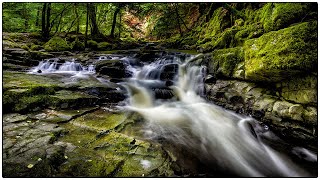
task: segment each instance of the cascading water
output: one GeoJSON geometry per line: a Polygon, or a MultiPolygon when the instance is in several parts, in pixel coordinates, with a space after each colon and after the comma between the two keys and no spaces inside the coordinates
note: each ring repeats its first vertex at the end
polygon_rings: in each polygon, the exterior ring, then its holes
{"type": "MultiPolygon", "coordinates": [[[[261,177],[265,176],[272,177],[288,177],[311,176],[308,172],[298,165],[287,155],[275,149],[268,145],[267,141],[278,143],[283,143],[283,141],[276,137],[274,134],[251,117],[242,116],[207,102],[201,97],[204,93],[203,79],[205,71],[205,67],[187,66],[187,62],[183,64],[178,60],[169,62],[165,62],[163,58],[157,61],[136,70],[130,81],[125,84],[130,96],[130,102],[125,108],[129,110],[134,111],[142,115],[145,120],[145,137],[152,140],[163,139],[171,143],[182,146],[191,150],[199,160],[213,169],[217,169],[232,174],[233,176],[254,177],[261,177]],[[162,100],[156,99],[152,90],[153,87],[165,88],[166,84],[165,80],[159,78],[162,72],[164,65],[175,63],[179,64],[178,77],[174,78],[175,82],[169,89],[173,90],[176,97],[166,101],[162,100]]],[[[310,161],[317,161],[316,155],[305,149],[296,147],[294,150],[300,149],[300,153],[304,151],[304,155],[308,156],[310,161]]]]}
{"type": "Polygon", "coordinates": [[[30,71],[30,73],[69,73],[74,74],[79,73],[86,74],[95,73],[95,69],[93,65],[90,65],[87,67],[82,66],[81,64],[74,61],[74,60],[63,62],[65,63],[58,63],[59,59],[57,58],[53,58],[55,59],[49,59],[45,61],[41,61],[38,66],[37,66],[30,71]]]}

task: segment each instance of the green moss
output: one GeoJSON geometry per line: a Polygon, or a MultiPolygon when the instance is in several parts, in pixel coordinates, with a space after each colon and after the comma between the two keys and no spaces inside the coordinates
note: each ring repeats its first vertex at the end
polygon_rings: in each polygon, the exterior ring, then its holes
{"type": "Polygon", "coordinates": [[[21,44],[13,42],[14,41],[8,40],[3,40],[2,43],[3,47],[14,48],[20,48],[21,46],[21,44]]]}
{"type": "Polygon", "coordinates": [[[31,44],[30,50],[35,51],[42,49],[43,48],[39,45],[37,45],[33,44],[32,46],[31,44]]]}
{"type": "Polygon", "coordinates": [[[97,42],[93,40],[88,40],[90,41],[87,41],[88,48],[95,50],[98,48],[98,43],[97,42]]]}
{"type": "Polygon", "coordinates": [[[126,116],[125,115],[125,114],[110,113],[110,112],[102,110],[99,110],[81,117],[74,120],[73,123],[96,130],[96,131],[107,130],[111,130],[113,129],[124,121],[126,116]]]}
{"type": "Polygon", "coordinates": [[[306,3],[268,3],[261,9],[260,18],[266,32],[268,32],[281,29],[287,27],[291,24],[299,22],[309,13],[308,8],[306,3]]]}
{"type": "Polygon", "coordinates": [[[309,22],[301,23],[297,25],[277,31],[271,32],[263,35],[259,38],[255,39],[247,40],[244,45],[245,55],[245,75],[247,80],[266,81],[280,81],[289,77],[294,74],[305,71],[307,72],[316,71],[317,67],[317,22],[309,22]]]}
{"type": "Polygon", "coordinates": [[[76,50],[80,51],[85,49],[85,47],[84,42],[79,41],[78,36],[77,38],[76,36],[75,41],[72,42],[71,47],[72,45],[72,50],[76,50]]]}
{"type": "Polygon", "coordinates": [[[223,33],[219,34],[213,38],[212,39],[210,42],[204,43],[206,44],[199,46],[204,49],[203,50],[204,52],[208,52],[217,49],[221,49],[225,48],[234,47],[235,45],[234,38],[235,34],[239,31],[236,29],[230,29],[232,28],[225,30],[223,33]]]}
{"type": "Polygon", "coordinates": [[[109,50],[113,49],[113,45],[107,42],[100,42],[100,44],[99,42],[97,46],[98,50],[109,50]]]}
{"type": "Polygon", "coordinates": [[[210,21],[206,27],[203,27],[206,29],[204,29],[205,34],[210,36],[214,36],[222,32],[224,29],[228,27],[229,20],[228,22],[227,18],[228,19],[227,11],[223,8],[221,7],[217,9],[216,9],[213,14],[211,19],[210,20],[210,21]]]}
{"type": "Polygon", "coordinates": [[[45,42],[44,49],[47,51],[66,51],[71,49],[66,40],[65,40],[60,37],[55,37],[51,38],[46,44],[45,42]]]}
{"type": "Polygon", "coordinates": [[[232,77],[233,72],[237,64],[238,64],[243,61],[244,61],[244,55],[243,50],[240,46],[235,48],[231,48],[218,50],[213,51],[212,55],[212,59],[209,63],[208,65],[209,69],[209,73],[215,74],[217,76],[232,77]]]}
{"type": "Polygon", "coordinates": [[[49,105],[54,108],[59,108],[63,109],[70,108],[75,108],[88,106],[93,105],[97,102],[98,98],[94,96],[89,95],[85,93],[79,92],[70,91],[64,90],[59,90],[61,91],[57,91],[54,95],[50,95],[51,101],[48,105],[49,105]]]}
{"type": "Polygon", "coordinates": [[[234,24],[236,25],[234,26],[243,26],[244,24],[244,20],[240,18],[241,19],[237,19],[234,24]]]}
{"type": "Polygon", "coordinates": [[[60,89],[57,82],[49,78],[28,74],[16,72],[9,72],[5,71],[3,75],[3,105],[5,106],[4,111],[8,112],[17,111],[21,111],[25,112],[33,109],[37,107],[42,107],[46,105],[51,102],[49,95],[54,94],[56,90],[60,89]]]}
{"type": "Polygon", "coordinates": [[[23,49],[29,51],[31,49],[25,44],[20,47],[23,49]]]}

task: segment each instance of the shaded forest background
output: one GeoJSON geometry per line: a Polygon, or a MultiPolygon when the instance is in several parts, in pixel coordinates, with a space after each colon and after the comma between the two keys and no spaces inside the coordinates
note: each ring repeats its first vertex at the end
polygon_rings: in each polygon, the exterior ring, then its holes
{"type": "Polygon", "coordinates": [[[117,38],[145,38],[153,40],[163,38],[168,38],[175,34],[182,34],[188,32],[199,18],[200,14],[206,12],[209,4],[205,3],[49,3],[3,3],[3,32],[41,32],[44,38],[48,38],[62,32],[67,34],[69,33],[86,34],[97,38],[106,36],[117,38]]]}

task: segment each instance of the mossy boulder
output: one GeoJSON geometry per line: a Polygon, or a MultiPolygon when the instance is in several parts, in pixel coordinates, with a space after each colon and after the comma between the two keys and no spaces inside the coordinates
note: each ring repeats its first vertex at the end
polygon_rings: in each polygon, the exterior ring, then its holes
{"type": "Polygon", "coordinates": [[[292,24],[300,22],[306,17],[309,12],[310,8],[309,9],[310,4],[306,3],[267,3],[261,10],[260,15],[261,21],[266,32],[268,32],[281,29],[287,27],[292,24]]]}
{"type": "Polygon", "coordinates": [[[97,46],[98,50],[112,50],[113,49],[113,45],[111,43],[105,42],[100,42],[100,44],[99,42],[97,46]]]}
{"type": "Polygon", "coordinates": [[[268,81],[275,82],[280,81],[298,73],[305,72],[315,72],[317,69],[317,22],[313,21],[314,22],[306,22],[287,28],[278,31],[270,32],[261,36],[260,38],[247,40],[244,45],[245,59],[245,77],[247,80],[260,81],[268,81]]]}
{"type": "Polygon", "coordinates": [[[97,50],[98,46],[98,43],[97,42],[93,40],[91,40],[87,41],[87,43],[88,48],[89,48],[93,50],[97,50]]]}
{"type": "Polygon", "coordinates": [[[77,38],[76,37],[75,41],[73,41],[71,45],[73,51],[74,50],[80,51],[85,49],[85,47],[84,42],[82,42],[77,38]]]}
{"type": "Polygon", "coordinates": [[[244,57],[243,48],[239,47],[234,48],[222,49],[221,49],[213,51],[212,54],[212,60],[208,63],[209,73],[216,75],[214,76],[223,77],[232,77],[235,68],[239,63],[244,61],[244,57]]]}
{"type": "Polygon", "coordinates": [[[107,75],[114,78],[124,78],[130,76],[129,72],[127,71],[126,70],[126,66],[124,62],[120,60],[104,60],[97,63],[95,69],[98,74],[105,75],[107,75]]]}
{"type": "Polygon", "coordinates": [[[45,42],[44,49],[47,51],[66,51],[71,49],[69,44],[68,44],[66,40],[65,40],[60,37],[55,37],[51,38],[46,44],[45,42]]]}

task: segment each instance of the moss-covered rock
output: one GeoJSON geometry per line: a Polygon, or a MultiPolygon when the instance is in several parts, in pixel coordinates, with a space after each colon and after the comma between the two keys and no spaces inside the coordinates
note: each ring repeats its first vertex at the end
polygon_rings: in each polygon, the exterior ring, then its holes
{"type": "Polygon", "coordinates": [[[73,41],[71,45],[73,51],[74,50],[80,51],[85,49],[85,47],[84,42],[82,42],[77,38],[76,37],[75,41],[73,41]]]}
{"type": "Polygon", "coordinates": [[[238,64],[244,60],[244,56],[243,49],[244,48],[238,47],[235,48],[221,49],[213,51],[212,54],[212,60],[208,63],[209,73],[214,74],[214,75],[220,77],[218,76],[228,77],[232,77],[234,70],[237,65],[238,64]]]}
{"type": "Polygon", "coordinates": [[[53,108],[64,109],[71,108],[76,109],[80,107],[93,106],[98,103],[98,98],[94,96],[86,94],[87,93],[81,92],[70,91],[64,90],[60,90],[62,91],[57,91],[54,95],[50,95],[50,104],[48,101],[47,105],[52,107],[53,108]]]}
{"type": "Polygon", "coordinates": [[[65,40],[60,37],[55,37],[51,38],[46,44],[45,42],[44,49],[47,51],[66,51],[71,49],[66,40],[65,40]]]}
{"type": "Polygon", "coordinates": [[[97,46],[98,50],[112,50],[113,49],[113,45],[111,43],[105,42],[100,42],[100,44],[99,42],[97,46]]]}
{"type": "Polygon", "coordinates": [[[245,75],[247,80],[262,81],[274,81],[272,82],[280,81],[300,72],[305,72],[316,71],[317,67],[317,22],[306,22],[287,28],[278,31],[270,32],[256,39],[247,40],[244,45],[245,57],[245,75]]]}
{"type": "Polygon", "coordinates": [[[301,22],[303,19],[309,12],[308,13],[309,8],[307,3],[267,3],[260,11],[260,18],[266,32],[268,32],[281,29],[287,27],[291,24],[299,22],[301,22]]]}
{"type": "Polygon", "coordinates": [[[87,40],[87,44],[88,48],[95,50],[97,50],[98,46],[98,43],[97,42],[93,40],[89,40],[88,42],[87,40]]]}
{"type": "Polygon", "coordinates": [[[37,45],[33,44],[32,46],[31,44],[30,50],[35,51],[37,51],[43,48],[39,45],[37,45]]]}

